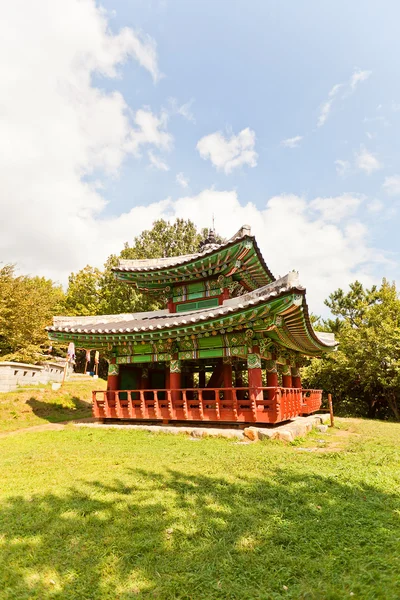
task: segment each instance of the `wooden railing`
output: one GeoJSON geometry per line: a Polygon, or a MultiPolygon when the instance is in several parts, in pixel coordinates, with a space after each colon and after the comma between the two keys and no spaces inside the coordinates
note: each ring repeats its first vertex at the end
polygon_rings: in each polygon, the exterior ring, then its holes
{"type": "Polygon", "coordinates": [[[201,388],[140,390],[93,391],[92,396],[94,417],[102,419],[117,419],[183,421],[246,422],[275,423],[293,418],[302,414],[309,414],[320,408],[322,397],[322,390],[306,390],[299,388],[265,387],[255,388],[241,387],[239,388],[201,388]]]}

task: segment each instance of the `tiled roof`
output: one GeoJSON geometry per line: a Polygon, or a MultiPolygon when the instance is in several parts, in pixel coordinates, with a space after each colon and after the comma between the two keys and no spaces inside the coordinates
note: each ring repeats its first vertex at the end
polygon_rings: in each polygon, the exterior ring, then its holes
{"type": "Polygon", "coordinates": [[[335,345],[334,339],[329,339],[328,335],[314,332],[308,317],[308,311],[304,296],[305,290],[299,283],[297,273],[293,272],[280,279],[263,287],[236,298],[226,300],[222,306],[201,310],[189,311],[177,313],[170,313],[165,310],[146,313],[139,313],[90,317],[55,317],[53,326],[47,327],[48,331],[56,332],[100,334],[157,332],[183,326],[189,326],[231,314],[253,306],[257,306],[291,292],[298,293],[302,296],[302,301],[309,331],[317,343],[330,348],[335,345]]]}
{"type": "Polygon", "coordinates": [[[206,244],[203,249],[196,253],[171,257],[147,259],[120,259],[118,267],[112,270],[116,271],[137,272],[145,272],[168,268],[192,262],[194,260],[203,258],[216,251],[222,250],[233,243],[250,236],[251,231],[249,225],[244,225],[235,235],[226,242],[221,244],[206,244]]]}

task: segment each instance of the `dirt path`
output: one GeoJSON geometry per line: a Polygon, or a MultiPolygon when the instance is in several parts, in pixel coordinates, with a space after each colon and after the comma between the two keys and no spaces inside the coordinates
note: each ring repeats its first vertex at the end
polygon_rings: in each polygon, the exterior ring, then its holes
{"type": "Polygon", "coordinates": [[[55,423],[45,423],[40,425],[27,427],[11,431],[0,432],[0,439],[5,437],[12,436],[24,433],[32,433],[46,431],[59,431],[65,429],[66,426],[70,424],[88,423],[93,422],[93,418],[89,417],[89,418],[72,421],[67,421],[55,423]]]}

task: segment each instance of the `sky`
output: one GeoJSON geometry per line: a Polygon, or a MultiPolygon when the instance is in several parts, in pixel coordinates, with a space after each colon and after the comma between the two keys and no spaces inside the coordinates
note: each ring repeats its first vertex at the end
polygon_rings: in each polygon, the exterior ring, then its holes
{"type": "Polygon", "coordinates": [[[216,231],[228,239],[243,225],[249,223],[270,269],[277,277],[297,269],[313,313],[324,314],[323,300],[333,291],[357,279],[370,286],[383,278],[400,281],[399,257],[400,201],[400,38],[398,31],[400,4],[395,0],[302,0],[105,0],[101,4],[91,0],[14,0],[3,5],[0,26],[0,264],[15,263],[21,273],[47,276],[65,285],[69,275],[88,264],[101,267],[108,255],[118,252],[157,219],[191,218],[199,228],[211,226],[214,215],[216,231]]]}

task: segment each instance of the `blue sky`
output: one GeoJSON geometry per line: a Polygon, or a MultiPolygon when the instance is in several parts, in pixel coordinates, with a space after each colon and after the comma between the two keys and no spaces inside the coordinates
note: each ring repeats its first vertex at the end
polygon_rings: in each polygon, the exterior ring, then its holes
{"type": "MultiPolygon", "coordinates": [[[[182,171],[190,178],[192,191],[196,192],[208,185],[235,187],[243,199],[261,203],[269,196],[286,192],[316,196],[340,194],[344,191],[353,191],[388,201],[382,191],[383,178],[398,170],[399,160],[400,78],[396,76],[400,53],[398,30],[400,7],[397,2],[269,2],[187,1],[171,0],[167,2],[105,2],[105,7],[115,13],[109,24],[115,31],[127,25],[145,30],[157,41],[160,68],[165,75],[154,87],[147,73],[131,62],[123,68],[121,81],[116,83],[133,109],[148,105],[157,112],[168,105],[168,98],[176,98],[179,103],[192,102],[191,109],[196,123],[183,122],[179,117],[172,118],[170,128],[175,134],[175,147],[169,158],[170,172],[143,172],[143,163],[135,160],[126,161],[119,181],[112,186],[112,201],[107,209],[114,211],[127,208],[133,187],[141,201],[157,200],[166,193],[176,196],[181,191],[175,184],[175,173],[182,171]],[[257,168],[239,170],[227,176],[200,159],[195,145],[201,137],[217,130],[239,131],[249,126],[256,134],[257,168]],[[356,69],[372,71],[370,77],[351,94],[338,100],[324,126],[317,128],[318,113],[335,83],[346,83],[356,69]],[[361,145],[378,155],[385,167],[369,175],[355,168],[344,177],[336,175],[335,160],[353,161],[361,145]],[[291,149],[280,146],[281,140],[298,135],[305,136],[298,148],[291,149]]],[[[377,234],[380,241],[387,242],[387,235],[377,234]]]]}
{"type": "Polygon", "coordinates": [[[100,5],[91,0],[57,0],[35,13],[26,7],[22,23],[17,2],[9,10],[9,18],[3,48],[3,57],[14,55],[16,77],[2,79],[11,103],[6,108],[9,138],[17,140],[14,160],[6,159],[2,167],[14,170],[9,192],[27,219],[18,225],[16,233],[28,240],[26,245],[0,244],[5,260],[16,261],[24,271],[41,273],[65,282],[68,272],[102,261],[158,218],[192,217],[200,227],[208,224],[215,212],[217,230],[229,237],[248,219],[272,270],[279,275],[294,267],[299,270],[319,309],[328,292],[359,277],[368,285],[385,276],[398,279],[400,173],[399,128],[400,120],[399,37],[400,5],[394,1],[313,1],[107,0],[100,5]],[[26,168],[34,146],[37,166],[34,176],[26,168]],[[61,239],[66,252],[47,252],[61,239]],[[24,48],[16,44],[23,35],[24,48]]]}

